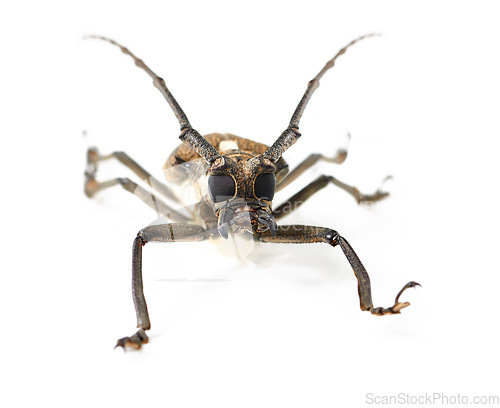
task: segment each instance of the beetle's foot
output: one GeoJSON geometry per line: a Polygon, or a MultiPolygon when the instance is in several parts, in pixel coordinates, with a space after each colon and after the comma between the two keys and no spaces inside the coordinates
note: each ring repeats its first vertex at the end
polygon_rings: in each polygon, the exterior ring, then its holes
{"type": "Polygon", "coordinates": [[[380,307],[374,308],[373,307],[368,309],[372,314],[380,316],[394,314],[400,314],[401,310],[411,305],[409,302],[399,302],[400,297],[406,289],[418,286],[422,286],[418,283],[413,281],[406,284],[400,291],[396,297],[395,303],[392,307],[388,308],[384,308],[380,307]]]}
{"type": "Polygon", "coordinates": [[[347,148],[341,148],[339,149],[338,149],[335,155],[330,157],[331,156],[326,156],[322,155],[322,159],[327,162],[332,163],[340,164],[344,163],[347,158],[348,154],[347,148]]]}
{"type": "Polygon", "coordinates": [[[97,164],[99,160],[99,156],[98,149],[95,147],[90,147],[87,151],[87,167],[85,173],[85,175],[89,178],[95,178],[97,171],[97,164]]]}
{"type": "Polygon", "coordinates": [[[373,194],[368,195],[362,194],[361,195],[361,192],[357,198],[358,203],[361,204],[371,204],[379,201],[389,196],[390,194],[389,192],[381,191],[382,190],[378,190],[373,194]]]}
{"type": "Polygon", "coordinates": [[[363,203],[371,204],[379,201],[389,196],[391,194],[390,193],[383,190],[383,188],[382,188],[386,181],[392,179],[392,175],[387,175],[382,181],[379,187],[375,193],[373,194],[368,195],[362,194],[358,192],[356,198],[359,204],[365,204],[363,203]]]}
{"type": "Polygon", "coordinates": [[[344,163],[348,156],[348,146],[351,139],[351,134],[347,132],[344,143],[344,147],[339,148],[334,156],[326,156],[322,155],[322,160],[327,161],[325,162],[340,164],[344,163]]]}
{"type": "Polygon", "coordinates": [[[94,195],[96,188],[97,184],[96,177],[98,166],[99,156],[97,148],[91,146],[87,151],[87,164],[85,172],[85,180],[84,191],[86,195],[90,198],[94,195]]]}
{"type": "Polygon", "coordinates": [[[139,350],[142,346],[142,345],[148,343],[148,337],[143,329],[139,329],[135,334],[130,337],[125,337],[118,340],[114,348],[121,347],[125,350],[129,347],[139,350]]]}

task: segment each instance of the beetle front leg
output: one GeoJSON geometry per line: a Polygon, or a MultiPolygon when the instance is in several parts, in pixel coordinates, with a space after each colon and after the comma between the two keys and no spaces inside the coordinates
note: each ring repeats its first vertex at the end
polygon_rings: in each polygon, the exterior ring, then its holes
{"type": "Polygon", "coordinates": [[[177,223],[153,225],[140,230],[133,244],[132,269],[132,292],[134,304],[136,312],[138,331],[132,336],[119,339],[115,347],[131,347],[136,349],[140,349],[142,345],[148,342],[148,338],[145,331],[150,329],[151,327],[148,311],[143,289],[142,270],[142,247],[149,242],[195,242],[207,239],[207,233],[205,229],[200,226],[177,223]]]}
{"type": "Polygon", "coordinates": [[[419,283],[413,281],[409,282],[400,290],[395,299],[394,305],[388,308],[374,307],[371,298],[371,287],[369,275],[355,252],[347,240],[334,231],[335,235],[328,243],[333,246],[339,245],[343,251],[346,257],[351,265],[358,280],[358,289],[360,300],[360,309],[369,311],[375,315],[398,314],[404,308],[410,306],[410,302],[399,302],[399,299],[405,290],[412,287],[421,286],[419,283]]]}
{"type": "Polygon", "coordinates": [[[410,302],[400,302],[399,299],[406,289],[420,285],[413,281],[406,284],[400,291],[396,297],[394,305],[388,308],[378,307],[373,306],[371,291],[371,285],[369,276],[365,268],[357,255],[346,239],[339,235],[337,231],[328,228],[299,225],[289,225],[287,226],[279,226],[275,236],[265,233],[260,236],[261,242],[290,243],[316,243],[320,242],[327,243],[333,247],[340,246],[351,266],[358,281],[358,292],[360,300],[360,306],[361,310],[370,312],[374,315],[378,315],[399,314],[402,309],[409,306],[410,302]]]}

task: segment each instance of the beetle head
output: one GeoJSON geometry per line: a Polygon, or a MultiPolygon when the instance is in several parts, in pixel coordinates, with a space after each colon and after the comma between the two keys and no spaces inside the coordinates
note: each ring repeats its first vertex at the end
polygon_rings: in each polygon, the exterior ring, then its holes
{"type": "Polygon", "coordinates": [[[273,235],[276,231],[277,227],[271,212],[271,207],[275,189],[275,175],[276,167],[273,162],[262,155],[255,157],[249,153],[235,152],[221,156],[212,163],[208,172],[208,193],[218,220],[218,230],[221,236],[227,239],[230,225],[234,225],[234,232],[262,233],[269,230],[273,235]]]}

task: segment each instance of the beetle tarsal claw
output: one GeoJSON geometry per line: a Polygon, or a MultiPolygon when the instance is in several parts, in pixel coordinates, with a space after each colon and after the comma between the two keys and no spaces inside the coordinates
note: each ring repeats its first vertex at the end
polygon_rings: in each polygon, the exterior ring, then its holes
{"type": "Polygon", "coordinates": [[[419,283],[412,281],[404,286],[396,296],[395,303],[392,307],[388,308],[376,307],[378,308],[370,308],[369,310],[372,314],[381,316],[385,315],[396,314],[400,314],[401,310],[409,306],[410,306],[410,302],[399,302],[399,299],[406,289],[411,288],[418,286],[422,286],[419,283]]]}
{"type": "Polygon", "coordinates": [[[129,347],[137,350],[142,348],[142,344],[148,343],[149,340],[148,337],[143,329],[139,329],[135,334],[129,337],[125,337],[118,340],[115,346],[115,349],[119,347],[125,350],[129,347]]]}
{"type": "Polygon", "coordinates": [[[406,289],[415,287],[420,286],[420,287],[422,286],[418,283],[414,281],[410,281],[412,282],[408,282],[400,291],[396,297],[395,302],[396,303],[398,303],[400,297],[406,289]]]}

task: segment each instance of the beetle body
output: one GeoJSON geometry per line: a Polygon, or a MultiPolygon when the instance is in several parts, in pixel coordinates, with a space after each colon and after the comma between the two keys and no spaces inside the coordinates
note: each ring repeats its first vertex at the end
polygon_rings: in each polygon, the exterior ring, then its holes
{"type": "Polygon", "coordinates": [[[363,194],[356,188],[329,175],[322,175],[277,207],[273,206],[274,194],[291,183],[320,160],[340,164],[346,159],[347,151],[339,150],[333,158],[318,153],[310,155],[291,171],[281,155],[300,138],[299,122],[310,98],[319,85],[319,81],[326,72],[334,66],[336,59],[352,45],[368,36],[364,36],[352,41],[338,52],[310,82],[287,127],[271,146],[259,143],[230,134],[215,133],[203,136],[192,127],[185,114],[166,86],[165,81],[154,73],[149,67],[126,48],[112,40],[102,37],[95,37],[106,41],[118,47],[135,61],[136,65],[152,77],[154,86],[162,93],[178,120],[181,128],[180,139],[183,143],[169,156],[163,168],[167,184],[158,181],[124,152],[116,152],[101,156],[96,148],[89,148],[87,155],[87,166],[84,191],[90,198],[101,190],[117,185],[134,194],[169,221],[152,224],[140,230],[133,242],[132,271],[132,290],[137,320],[138,331],[131,336],[119,339],[116,346],[139,348],[149,340],[145,332],[151,328],[142,282],[142,247],[149,242],[194,242],[217,238],[227,239],[230,234],[250,236],[255,240],[265,243],[309,244],[314,243],[325,243],[333,247],[340,246],[352,268],[357,279],[361,310],[380,316],[400,313],[410,303],[398,301],[401,294],[408,288],[416,286],[417,282],[409,282],[398,293],[393,306],[386,308],[373,306],[370,279],[362,263],[346,239],[332,228],[303,225],[278,225],[277,221],[300,206],[318,191],[329,185],[335,185],[355,198],[358,203],[375,202],[387,197],[388,193],[378,190],[373,194],[363,194]],[[127,178],[117,178],[105,181],[97,181],[98,162],[115,158],[130,169],[149,186],[150,191],[127,178]],[[188,184],[195,196],[195,203],[183,201],[172,186],[181,186],[188,184]],[[184,207],[185,212],[172,208],[164,199],[184,207]]]}

